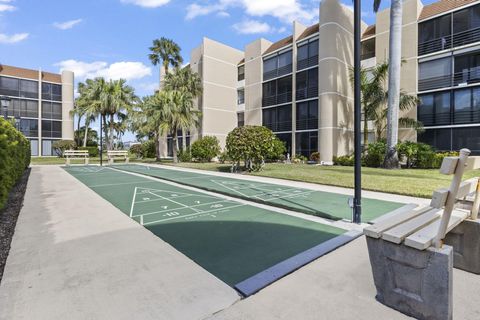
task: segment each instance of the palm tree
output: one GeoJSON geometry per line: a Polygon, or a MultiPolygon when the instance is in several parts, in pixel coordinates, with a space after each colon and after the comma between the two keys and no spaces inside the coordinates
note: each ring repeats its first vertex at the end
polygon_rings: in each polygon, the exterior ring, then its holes
{"type": "Polygon", "coordinates": [[[178,160],[177,154],[178,148],[178,130],[182,128],[188,128],[195,127],[199,125],[201,113],[198,110],[194,109],[192,95],[186,92],[175,90],[163,90],[158,93],[159,104],[162,106],[161,111],[161,119],[160,128],[163,133],[167,133],[172,136],[173,148],[173,162],[177,164],[178,160]]]}
{"type": "MultiPolygon", "coordinates": [[[[181,49],[179,45],[172,40],[164,37],[160,37],[162,38],[153,40],[153,46],[148,49],[152,52],[148,56],[152,64],[156,66],[157,65],[162,64],[163,70],[165,73],[165,75],[168,74],[169,66],[178,67],[183,63],[183,59],[180,54],[181,49]]],[[[160,73],[161,78],[162,70],[161,68],[160,73]]],[[[160,78],[160,86],[162,79],[160,78]]]]}
{"type": "Polygon", "coordinates": [[[77,119],[77,128],[75,136],[75,138],[77,146],[80,145],[80,126],[81,120],[84,115],[84,111],[79,105],[77,101],[76,102],[74,105],[74,107],[69,113],[70,117],[74,118],[76,115],[77,119]]]}
{"type": "MultiPolygon", "coordinates": [[[[401,54],[402,34],[402,17],[403,13],[402,0],[391,0],[390,17],[389,61],[388,94],[387,131],[387,152],[384,163],[384,167],[391,169],[399,167],[399,161],[396,146],[398,142],[399,109],[401,89],[400,91],[401,54]]],[[[378,12],[382,0],[374,0],[374,11],[378,12]]]]}
{"type": "MultiPolygon", "coordinates": [[[[182,68],[175,68],[174,72],[167,74],[165,78],[164,85],[164,90],[175,90],[183,92],[190,95],[194,99],[201,95],[202,91],[202,82],[199,74],[192,71],[189,66],[182,68]]],[[[182,150],[186,150],[186,133],[192,129],[191,127],[182,127],[182,150]]]]}

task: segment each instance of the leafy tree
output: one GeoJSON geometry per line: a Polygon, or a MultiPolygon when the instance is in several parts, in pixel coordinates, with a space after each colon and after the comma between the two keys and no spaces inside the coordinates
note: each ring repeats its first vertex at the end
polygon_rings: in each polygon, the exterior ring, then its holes
{"type": "Polygon", "coordinates": [[[218,138],[214,136],[206,136],[199,139],[192,143],[191,148],[191,156],[198,161],[203,162],[210,162],[214,158],[220,154],[221,150],[218,138]]]}
{"type": "Polygon", "coordinates": [[[246,170],[251,171],[259,171],[263,168],[265,161],[269,155],[273,154],[277,144],[277,138],[270,129],[262,126],[245,126],[241,127],[238,127],[229,133],[226,140],[226,148],[228,157],[234,162],[234,166],[239,166],[240,161],[244,161],[246,170]]]}
{"type": "MultiPolygon", "coordinates": [[[[179,45],[172,40],[164,37],[160,37],[162,38],[153,40],[153,45],[149,49],[151,53],[148,56],[152,64],[156,66],[161,64],[165,73],[165,75],[168,74],[169,66],[178,67],[183,63],[183,59],[180,54],[181,49],[179,45]]],[[[159,73],[162,74],[162,71],[159,73]]]]}
{"type": "Polygon", "coordinates": [[[63,155],[64,151],[69,150],[75,149],[76,148],[76,144],[75,141],[71,140],[58,140],[53,143],[52,147],[58,155],[59,157],[63,157],[63,155]]]}

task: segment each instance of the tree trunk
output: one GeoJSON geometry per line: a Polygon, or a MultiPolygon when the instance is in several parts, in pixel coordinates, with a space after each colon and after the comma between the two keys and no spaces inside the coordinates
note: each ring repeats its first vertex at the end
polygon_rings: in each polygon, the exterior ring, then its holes
{"type": "Polygon", "coordinates": [[[161,157],[160,152],[160,139],[162,139],[162,135],[158,134],[156,134],[155,136],[155,140],[156,156],[156,161],[160,161],[161,157]]]}
{"type": "Polygon", "coordinates": [[[182,148],[183,152],[186,152],[187,148],[186,150],[187,147],[186,142],[186,132],[187,134],[186,130],[182,129],[182,148]]]}
{"type": "Polygon", "coordinates": [[[100,129],[104,131],[105,147],[106,145],[108,149],[109,141],[108,132],[108,128],[106,122],[106,115],[102,115],[103,124],[103,128],[100,129]]]}
{"type": "Polygon", "coordinates": [[[83,143],[83,147],[86,147],[87,146],[88,132],[89,127],[87,122],[85,122],[85,131],[83,143]]]}
{"type": "Polygon", "coordinates": [[[114,115],[112,114],[110,114],[109,135],[109,145],[108,150],[113,150],[114,142],[113,136],[114,130],[114,115]]]}
{"type": "Polygon", "coordinates": [[[363,130],[364,136],[363,134],[364,144],[364,149],[363,147],[364,153],[367,149],[368,145],[368,122],[366,112],[366,108],[364,108],[364,126],[363,130]]]}
{"type": "Polygon", "coordinates": [[[388,95],[387,126],[387,152],[384,163],[384,167],[390,169],[399,168],[399,161],[396,146],[398,142],[398,137],[400,89],[402,36],[402,0],[391,0],[390,19],[389,59],[388,95]]]}
{"type": "Polygon", "coordinates": [[[173,159],[173,163],[178,163],[178,159],[177,152],[178,143],[177,130],[174,131],[172,138],[172,147],[173,159]]]}
{"type": "Polygon", "coordinates": [[[80,128],[81,116],[78,116],[77,129],[76,140],[77,138],[77,146],[81,145],[80,144],[80,128]]]}

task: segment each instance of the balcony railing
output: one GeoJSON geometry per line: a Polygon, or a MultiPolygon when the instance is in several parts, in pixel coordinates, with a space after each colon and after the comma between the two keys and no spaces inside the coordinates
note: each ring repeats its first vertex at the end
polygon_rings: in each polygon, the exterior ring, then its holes
{"type": "Polygon", "coordinates": [[[455,73],[452,75],[447,75],[439,77],[435,77],[424,79],[419,80],[418,87],[419,91],[424,91],[436,89],[452,87],[456,86],[480,83],[480,66],[476,67],[470,68],[460,72],[455,73]]]}
{"type": "Polygon", "coordinates": [[[268,128],[274,132],[280,132],[291,131],[292,127],[292,122],[290,121],[287,121],[283,122],[277,122],[263,123],[263,127],[264,126],[268,128]]]}
{"type": "Polygon", "coordinates": [[[375,57],[375,51],[371,51],[373,52],[366,52],[362,54],[361,55],[361,60],[365,60],[375,57]]]}
{"type": "Polygon", "coordinates": [[[465,124],[476,123],[480,122],[480,110],[469,110],[467,111],[458,111],[453,114],[453,120],[454,124],[465,124]]]}
{"type": "Polygon", "coordinates": [[[297,62],[297,71],[305,69],[309,67],[317,66],[318,64],[318,55],[316,55],[305,59],[299,60],[297,62]]]}
{"type": "Polygon", "coordinates": [[[318,85],[314,85],[316,86],[313,86],[306,88],[297,89],[296,92],[296,100],[302,100],[311,98],[318,97],[318,85]]]}
{"type": "Polygon", "coordinates": [[[465,124],[480,123],[480,110],[467,110],[465,111],[446,112],[433,114],[427,114],[419,115],[417,120],[421,121],[424,126],[452,125],[455,124],[465,124]]]}
{"type": "Polygon", "coordinates": [[[281,67],[278,68],[271,71],[264,72],[263,75],[263,79],[264,81],[279,77],[288,74],[292,72],[292,64],[288,64],[288,65],[281,67]]]}
{"type": "Polygon", "coordinates": [[[268,97],[264,97],[263,100],[262,106],[268,106],[282,104],[287,103],[292,101],[292,92],[287,92],[285,93],[273,96],[268,97]]]}
{"type": "Polygon", "coordinates": [[[475,28],[469,30],[463,31],[455,34],[437,38],[418,44],[418,53],[420,56],[423,55],[460,46],[466,45],[471,43],[480,42],[480,28],[475,28]]]}
{"type": "Polygon", "coordinates": [[[318,118],[310,118],[306,119],[301,119],[296,121],[296,130],[302,130],[317,129],[318,127],[318,118]]]}

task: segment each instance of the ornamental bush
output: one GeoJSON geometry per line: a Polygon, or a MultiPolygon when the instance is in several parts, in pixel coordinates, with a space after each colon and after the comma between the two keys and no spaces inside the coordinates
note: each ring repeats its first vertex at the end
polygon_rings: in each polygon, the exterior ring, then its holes
{"type": "Polygon", "coordinates": [[[275,149],[278,145],[277,138],[270,129],[262,126],[244,126],[242,127],[238,127],[229,133],[226,140],[226,148],[228,157],[237,165],[243,160],[247,171],[260,171],[263,167],[266,159],[271,155],[275,153],[275,149]]]}
{"type": "Polygon", "coordinates": [[[367,153],[364,157],[364,162],[365,166],[370,167],[381,167],[384,161],[387,150],[387,146],[385,142],[384,141],[380,141],[378,142],[372,143],[368,145],[367,153]]]}
{"type": "Polygon", "coordinates": [[[313,152],[310,156],[310,160],[316,162],[316,163],[320,163],[320,153],[318,152],[313,152]]]}
{"type": "Polygon", "coordinates": [[[142,157],[145,158],[155,158],[156,156],[156,148],[155,141],[153,140],[149,140],[147,141],[146,141],[141,144],[142,148],[142,157]]]}
{"type": "Polygon", "coordinates": [[[273,141],[273,146],[272,151],[268,153],[267,157],[267,161],[271,161],[273,162],[281,160],[285,160],[286,147],[285,142],[282,141],[275,136],[275,138],[273,141]]]}
{"type": "Polygon", "coordinates": [[[141,144],[133,144],[135,145],[131,145],[129,149],[130,154],[131,154],[135,155],[137,159],[139,159],[143,157],[143,149],[141,144]]]}
{"type": "Polygon", "coordinates": [[[30,163],[30,142],[8,121],[0,117],[0,210],[4,207],[10,190],[28,167],[30,163]]]}
{"type": "Polygon", "coordinates": [[[190,147],[187,147],[185,151],[183,150],[179,150],[178,154],[178,158],[180,162],[192,162],[192,154],[190,150],[190,147]]]}
{"type": "Polygon", "coordinates": [[[99,150],[97,146],[89,146],[85,147],[79,147],[78,150],[87,150],[89,155],[89,157],[97,157],[99,154],[99,150]]]}
{"type": "Polygon", "coordinates": [[[53,143],[52,147],[56,153],[59,157],[63,157],[63,155],[64,151],[68,150],[72,150],[76,148],[76,144],[75,141],[71,140],[58,140],[53,143]]]}
{"type": "Polygon", "coordinates": [[[218,138],[214,136],[205,136],[199,139],[192,143],[191,148],[191,156],[195,159],[200,162],[210,162],[214,158],[219,155],[221,151],[218,138]]]}

